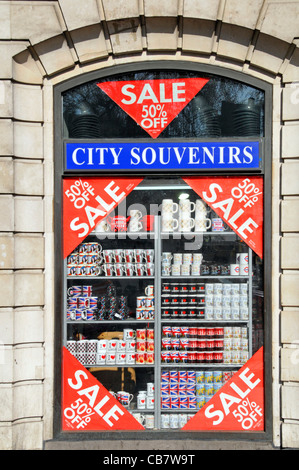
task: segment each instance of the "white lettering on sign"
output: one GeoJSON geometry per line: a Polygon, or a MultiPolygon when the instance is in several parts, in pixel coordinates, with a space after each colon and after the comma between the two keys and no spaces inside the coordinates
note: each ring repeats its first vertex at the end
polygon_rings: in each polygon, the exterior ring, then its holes
{"type": "Polygon", "coordinates": [[[80,221],[80,217],[75,217],[70,223],[70,227],[72,231],[81,231],[78,235],[79,238],[85,237],[96,224],[95,223],[98,217],[105,217],[121,199],[125,196],[125,192],[119,192],[120,188],[116,186],[114,181],[112,181],[104,188],[105,194],[106,192],[105,198],[98,195],[95,196],[95,200],[100,206],[94,207],[85,203],[89,200],[88,195],[90,194],[94,195],[94,188],[93,188],[87,184],[87,194],[84,196],[85,183],[80,180],[77,181],[81,183],[72,185],[71,188],[65,191],[66,196],[70,199],[76,209],[83,209],[87,219],[88,223],[80,221]]]}
{"type": "Polygon", "coordinates": [[[223,212],[222,218],[229,223],[232,228],[236,230],[243,239],[247,239],[249,235],[245,232],[253,233],[254,229],[256,229],[260,226],[249,216],[239,227],[238,223],[238,219],[244,214],[247,207],[252,207],[258,200],[258,195],[262,193],[259,190],[249,179],[246,179],[237,186],[231,189],[231,194],[233,197],[218,201],[219,194],[223,192],[222,187],[216,183],[212,183],[209,187],[209,193],[203,190],[203,196],[204,200],[211,204],[212,208],[219,209],[223,212]],[[236,203],[244,203],[242,208],[234,211],[233,209],[236,203]],[[252,193],[252,196],[248,197],[248,193],[252,193]]]}
{"type": "Polygon", "coordinates": [[[68,378],[68,384],[72,389],[77,390],[79,396],[84,396],[88,401],[88,405],[112,428],[117,420],[118,421],[120,416],[124,414],[123,410],[115,403],[113,396],[108,393],[104,395],[99,396],[100,389],[99,385],[94,385],[83,389],[83,379],[88,380],[87,374],[82,370],[76,370],[74,374],[74,381],[70,378],[68,378]]]}
{"type": "MultiPolygon", "coordinates": [[[[253,160],[253,147],[247,146],[241,149],[234,146],[216,146],[208,147],[204,145],[174,146],[162,146],[164,145],[142,147],[134,145],[128,150],[124,147],[120,146],[110,147],[79,147],[74,149],[71,155],[72,162],[76,167],[89,169],[90,168],[112,168],[123,167],[123,164],[129,162],[129,166],[135,167],[141,164],[147,167],[156,167],[157,165],[168,165],[173,168],[183,164],[187,167],[195,167],[215,166],[220,168],[222,165],[227,168],[231,166],[235,168],[241,165],[250,165],[253,160]]],[[[155,115],[156,111],[154,105],[148,106],[144,104],[143,117],[143,127],[146,128],[162,126],[166,125],[167,117],[159,116],[155,115]]]]}
{"type": "Polygon", "coordinates": [[[244,384],[244,390],[233,381],[229,385],[236,394],[223,393],[220,392],[219,396],[222,407],[222,409],[216,409],[214,404],[209,405],[205,410],[205,417],[213,419],[214,417],[213,425],[215,426],[219,425],[230,412],[231,407],[234,405],[239,405],[238,408],[233,411],[233,415],[241,422],[244,429],[250,429],[257,419],[257,415],[262,416],[262,408],[257,404],[243,399],[262,381],[258,378],[254,381],[251,380],[255,377],[254,372],[247,375],[250,370],[249,368],[245,368],[243,372],[240,373],[238,377],[244,384]]]}

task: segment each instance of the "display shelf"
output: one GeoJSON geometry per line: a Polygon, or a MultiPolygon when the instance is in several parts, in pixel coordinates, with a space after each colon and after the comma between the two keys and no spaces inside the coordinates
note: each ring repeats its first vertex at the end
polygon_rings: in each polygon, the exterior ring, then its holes
{"type": "Polygon", "coordinates": [[[145,280],[149,279],[154,280],[156,276],[140,276],[137,275],[133,276],[67,276],[67,280],[117,280],[125,280],[123,279],[132,280],[138,280],[142,279],[145,280]]]}
{"type": "Polygon", "coordinates": [[[111,368],[154,368],[155,366],[155,364],[81,364],[86,368],[102,369],[111,368]]]}
{"type": "Polygon", "coordinates": [[[129,325],[133,324],[136,325],[146,323],[154,323],[155,320],[153,319],[135,320],[137,319],[126,319],[124,320],[68,320],[67,319],[66,324],[74,326],[75,325],[81,325],[85,326],[93,324],[97,324],[101,325],[106,324],[110,325],[123,324],[129,325]]]}
{"type": "MultiPolygon", "coordinates": [[[[150,246],[154,251],[154,275],[109,276],[105,275],[89,276],[68,276],[65,268],[65,289],[64,302],[65,306],[64,335],[65,345],[68,331],[74,332],[77,326],[80,332],[87,331],[92,335],[99,326],[102,332],[110,334],[114,326],[120,329],[128,327],[137,330],[139,326],[149,325],[154,331],[154,364],[83,364],[84,367],[98,371],[121,369],[135,369],[136,376],[144,374],[151,373],[155,388],[155,409],[134,409],[128,408],[128,411],[138,413],[153,413],[155,417],[155,429],[161,429],[161,413],[195,413],[199,410],[194,408],[174,409],[165,409],[161,407],[161,371],[166,369],[171,370],[217,370],[234,372],[244,365],[241,363],[214,362],[172,363],[162,361],[162,326],[171,325],[184,326],[231,326],[246,327],[248,335],[249,357],[252,353],[252,255],[249,248],[249,270],[247,275],[168,275],[161,275],[162,257],[162,252],[201,252],[202,246],[206,246],[207,261],[204,257],[206,263],[219,257],[215,264],[232,264],[232,254],[243,249],[236,233],[232,231],[218,232],[160,232],[160,216],[155,216],[155,231],[147,232],[93,232],[89,235],[90,239],[96,239],[108,249],[130,246],[129,243],[138,240],[135,246],[141,247],[150,246]],[[129,288],[131,296],[135,297],[139,296],[147,280],[154,286],[155,317],[150,319],[143,319],[132,318],[109,320],[102,319],[88,320],[66,320],[67,296],[67,289],[70,284],[89,283],[100,291],[105,286],[113,281],[122,292],[125,286],[129,288]],[[202,298],[207,295],[206,291],[195,292],[162,292],[162,280],[169,283],[190,284],[195,282],[203,284],[248,284],[248,319],[206,319],[201,317],[189,318],[165,317],[161,316],[162,309],[170,306],[162,306],[162,299],[166,296],[172,297],[179,296],[194,296],[202,298]],[[204,240],[202,244],[194,244],[185,249],[184,244],[188,239],[193,240],[197,238],[204,240]],[[143,239],[148,241],[142,245],[143,239]],[[141,281],[139,286],[136,281],[141,281]]],[[[187,307],[204,309],[206,305],[191,305],[187,307]]],[[[234,360],[244,359],[244,356],[235,357],[234,360]]],[[[129,309],[132,315],[132,303],[129,309]]]]}

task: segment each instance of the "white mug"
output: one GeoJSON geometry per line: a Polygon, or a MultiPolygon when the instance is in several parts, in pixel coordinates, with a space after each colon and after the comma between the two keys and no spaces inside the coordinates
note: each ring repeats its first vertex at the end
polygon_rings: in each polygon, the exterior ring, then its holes
{"type": "Polygon", "coordinates": [[[240,265],[238,264],[230,264],[230,275],[233,276],[239,276],[240,272],[240,265]]]}
{"type": "Polygon", "coordinates": [[[98,232],[108,232],[110,231],[110,227],[106,219],[102,219],[96,226],[95,231],[98,232]]]}
{"type": "Polygon", "coordinates": [[[174,253],[173,256],[173,264],[182,264],[183,257],[183,253],[174,253]]]}
{"type": "Polygon", "coordinates": [[[123,276],[125,273],[125,267],[124,265],[120,263],[116,263],[114,266],[114,272],[116,276],[123,276]]]}
{"type": "Polygon", "coordinates": [[[201,212],[202,212],[206,213],[207,211],[207,207],[205,202],[201,199],[197,199],[195,203],[196,211],[201,212]]]}
{"type": "Polygon", "coordinates": [[[152,414],[147,414],[145,420],[145,427],[148,429],[153,429],[154,427],[154,415],[152,414]]]}
{"type": "Polygon", "coordinates": [[[240,270],[239,274],[242,275],[243,275],[247,276],[249,273],[249,269],[248,264],[240,264],[240,270]]]}
{"type": "Polygon", "coordinates": [[[170,427],[170,415],[168,414],[161,414],[161,428],[164,429],[169,429],[170,427]]]}
{"type": "Polygon", "coordinates": [[[124,264],[125,270],[125,274],[128,276],[133,276],[135,274],[136,270],[135,264],[133,263],[126,263],[124,264]]]}
{"type": "Polygon", "coordinates": [[[191,264],[193,259],[193,254],[191,253],[184,253],[183,256],[183,264],[191,264]]]}
{"type": "Polygon", "coordinates": [[[170,215],[164,216],[166,215],[162,215],[162,231],[165,232],[172,232],[178,228],[178,220],[173,218],[171,213],[170,215]]]}
{"type": "Polygon", "coordinates": [[[191,275],[194,275],[199,276],[200,274],[200,264],[192,264],[191,269],[191,275]]]}
{"type": "Polygon", "coordinates": [[[179,427],[181,428],[187,423],[188,419],[188,415],[184,413],[183,414],[179,414],[179,427]]]}
{"type": "Polygon", "coordinates": [[[111,249],[107,250],[103,250],[102,255],[103,253],[104,262],[107,263],[112,263],[114,260],[114,251],[111,249]]]}
{"type": "Polygon", "coordinates": [[[163,199],[162,202],[162,215],[166,213],[168,213],[173,214],[177,212],[179,207],[177,203],[173,202],[173,200],[171,199],[163,199]]]}
{"type": "Polygon", "coordinates": [[[146,249],[144,254],[145,256],[145,261],[148,262],[153,262],[154,260],[154,250],[152,249],[146,249]]]}
{"type": "Polygon", "coordinates": [[[203,257],[202,253],[194,253],[193,256],[193,264],[198,264],[200,265],[202,263],[203,257]]]}
{"type": "Polygon", "coordinates": [[[211,228],[211,220],[207,218],[203,217],[196,217],[195,220],[195,231],[198,232],[204,232],[211,228]]]}
{"type": "Polygon", "coordinates": [[[180,211],[184,212],[188,212],[189,214],[195,211],[195,207],[196,207],[194,202],[193,202],[188,199],[184,199],[186,200],[181,200],[179,203],[179,207],[180,211]]]}
{"type": "Polygon", "coordinates": [[[110,351],[112,352],[107,352],[106,355],[106,364],[115,364],[116,362],[116,352],[114,351],[110,351]]]}
{"type": "Polygon", "coordinates": [[[146,263],[145,265],[145,269],[146,275],[151,276],[155,275],[154,274],[154,263],[146,263]]]}
{"type": "Polygon", "coordinates": [[[126,364],[135,364],[136,357],[136,353],[134,352],[126,352],[126,364]]]}
{"type": "Polygon", "coordinates": [[[145,265],[146,264],[140,263],[136,263],[135,268],[135,269],[137,276],[142,276],[144,275],[146,270],[145,265]]]}
{"type": "Polygon", "coordinates": [[[126,340],[126,352],[134,352],[136,348],[136,343],[135,339],[130,339],[132,340],[126,340]]]}
{"type": "MultiPolygon", "coordinates": [[[[171,274],[172,269],[171,264],[162,264],[162,267],[161,272],[162,276],[167,276],[171,274]]],[[[172,265],[175,266],[181,266],[179,265],[172,265]]]]}
{"type": "Polygon", "coordinates": [[[123,332],[123,338],[125,341],[135,339],[136,335],[135,330],[131,329],[124,329],[123,332]]]}
{"type": "Polygon", "coordinates": [[[137,408],[140,409],[145,409],[146,407],[146,393],[145,391],[143,392],[139,392],[137,396],[137,408]]]}
{"type": "Polygon", "coordinates": [[[130,220],[129,225],[129,231],[132,232],[137,232],[141,230],[143,226],[142,221],[141,223],[138,219],[134,219],[134,218],[130,220]]]}
{"type": "Polygon", "coordinates": [[[98,340],[97,348],[97,352],[99,353],[103,353],[102,352],[107,350],[107,340],[98,340]]]}
{"type": "Polygon", "coordinates": [[[146,296],[150,296],[150,297],[154,295],[154,287],[153,285],[149,285],[145,287],[145,292],[146,296]]]}
{"type": "Polygon", "coordinates": [[[124,250],[122,249],[115,249],[113,252],[113,259],[115,263],[122,263],[124,260],[124,250]]]}
{"type": "Polygon", "coordinates": [[[103,269],[107,277],[108,276],[113,276],[115,272],[115,268],[113,264],[109,263],[107,263],[102,265],[102,269],[103,269]]]}
{"type": "Polygon", "coordinates": [[[179,276],[180,274],[180,266],[182,266],[178,264],[174,264],[173,266],[172,264],[171,270],[171,274],[174,276],[179,276]]]}
{"type": "Polygon", "coordinates": [[[147,396],[146,399],[146,408],[149,409],[154,409],[154,397],[153,395],[151,396],[147,396]]]}
{"type": "Polygon", "coordinates": [[[122,391],[118,391],[120,392],[117,392],[116,396],[119,402],[125,407],[129,407],[130,404],[133,399],[133,394],[131,394],[128,392],[122,391]]]}
{"type": "Polygon", "coordinates": [[[171,414],[170,417],[170,428],[178,428],[179,424],[179,418],[178,414],[171,414]]]}
{"type": "Polygon", "coordinates": [[[108,340],[107,345],[107,351],[111,352],[116,351],[117,340],[108,340]]]}
{"type": "Polygon", "coordinates": [[[183,232],[190,231],[195,227],[195,221],[194,219],[190,217],[185,215],[187,213],[183,213],[179,220],[178,229],[178,230],[183,232]]]}
{"type": "Polygon", "coordinates": [[[131,219],[136,219],[138,220],[142,218],[142,214],[140,210],[130,210],[129,215],[131,219]]]}
{"type": "Polygon", "coordinates": [[[145,423],[145,415],[143,415],[140,413],[133,413],[134,418],[142,425],[146,424],[145,423]]]}
{"type": "Polygon", "coordinates": [[[248,253],[237,253],[236,256],[236,262],[241,265],[248,265],[249,257],[248,258],[248,253]]]}
{"type": "Polygon", "coordinates": [[[96,361],[97,365],[101,365],[106,364],[106,351],[102,351],[104,352],[97,353],[97,356],[96,361]]]}
{"type": "Polygon", "coordinates": [[[134,249],[126,249],[124,250],[125,262],[128,263],[132,263],[134,260],[134,249]]]}
{"type": "Polygon", "coordinates": [[[190,264],[188,263],[182,263],[184,264],[180,265],[180,274],[183,276],[190,275],[190,264]]]}
{"type": "Polygon", "coordinates": [[[122,340],[117,340],[116,343],[116,351],[119,352],[124,352],[126,349],[126,341],[122,340]]]}
{"type": "Polygon", "coordinates": [[[215,232],[222,232],[228,230],[228,229],[225,225],[223,221],[220,217],[215,217],[217,218],[212,218],[212,231],[215,232]]]}
{"type": "Polygon", "coordinates": [[[142,249],[135,249],[134,252],[134,258],[135,262],[140,263],[146,260],[145,253],[146,252],[142,249]]]}
{"type": "Polygon", "coordinates": [[[154,392],[154,384],[155,383],[149,382],[147,384],[147,396],[153,396],[154,392]]]}
{"type": "Polygon", "coordinates": [[[162,263],[163,261],[168,262],[170,263],[173,257],[171,252],[162,252],[162,263]]]}
{"type": "Polygon", "coordinates": [[[116,364],[125,364],[126,362],[126,353],[124,352],[116,352],[116,364]]]}

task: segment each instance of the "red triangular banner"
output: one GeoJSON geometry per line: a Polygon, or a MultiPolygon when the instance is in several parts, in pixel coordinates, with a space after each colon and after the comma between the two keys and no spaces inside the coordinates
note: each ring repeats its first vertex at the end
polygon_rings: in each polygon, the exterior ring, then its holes
{"type": "Polygon", "coordinates": [[[77,360],[66,348],[63,348],[63,382],[62,405],[62,429],[65,431],[91,431],[108,430],[112,431],[117,430],[144,430],[144,428],[122,404],[83,366],[77,360]]]}
{"type": "Polygon", "coordinates": [[[146,80],[124,81],[111,81],[96,84],[103,91],[148,133],[153,138],[157,138],[160,134],[195,96],[204,86],[210,80],[203,78],[184,78],[180,79],[160,79],[146,80]]]}
{"type": "Polygon", "coordinates": [[[181,430],[188,431],[260,431],[264,431],[264,379],[263,356],[263,347],[261,347],[238,372],[236,372],[233,376],[187,423],[181,430]]]}
{"type": "Polygon", "coordinates": [[[232,176],[228,177],[196,177],[182,178],[224,221],[260,258],[263,258],[263,178],[260,176],[232,176]]]}
{"type": "Polygon", "coordinates": [[[113,211],[142,180],[144,178],[128,177],[91,177],[77,176],[79,177],[65,178],[63,181],[63,250],[65,258],[84,240],[100,221],[113,211]]]}

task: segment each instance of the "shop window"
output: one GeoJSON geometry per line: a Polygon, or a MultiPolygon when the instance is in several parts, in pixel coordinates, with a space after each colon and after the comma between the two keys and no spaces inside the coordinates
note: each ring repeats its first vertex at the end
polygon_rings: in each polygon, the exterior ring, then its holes
{"type": "Polygon", "coordinates": [[[61,215],[62,230],[60,263],[62,276],[59,282],[61,305],[60,313],[62,361],[61,429],[65,432],[141,431],[146,433],[172,431],[264,432],[265,428],[264,359],[264,313],[267,307],[264,294],[264,195],[265,93],[263,89],[230,78],[192,71],[149,70],[97,78],[62,91],[61,150],[63,166],[57,188],[61,184],[61,215]]]}

